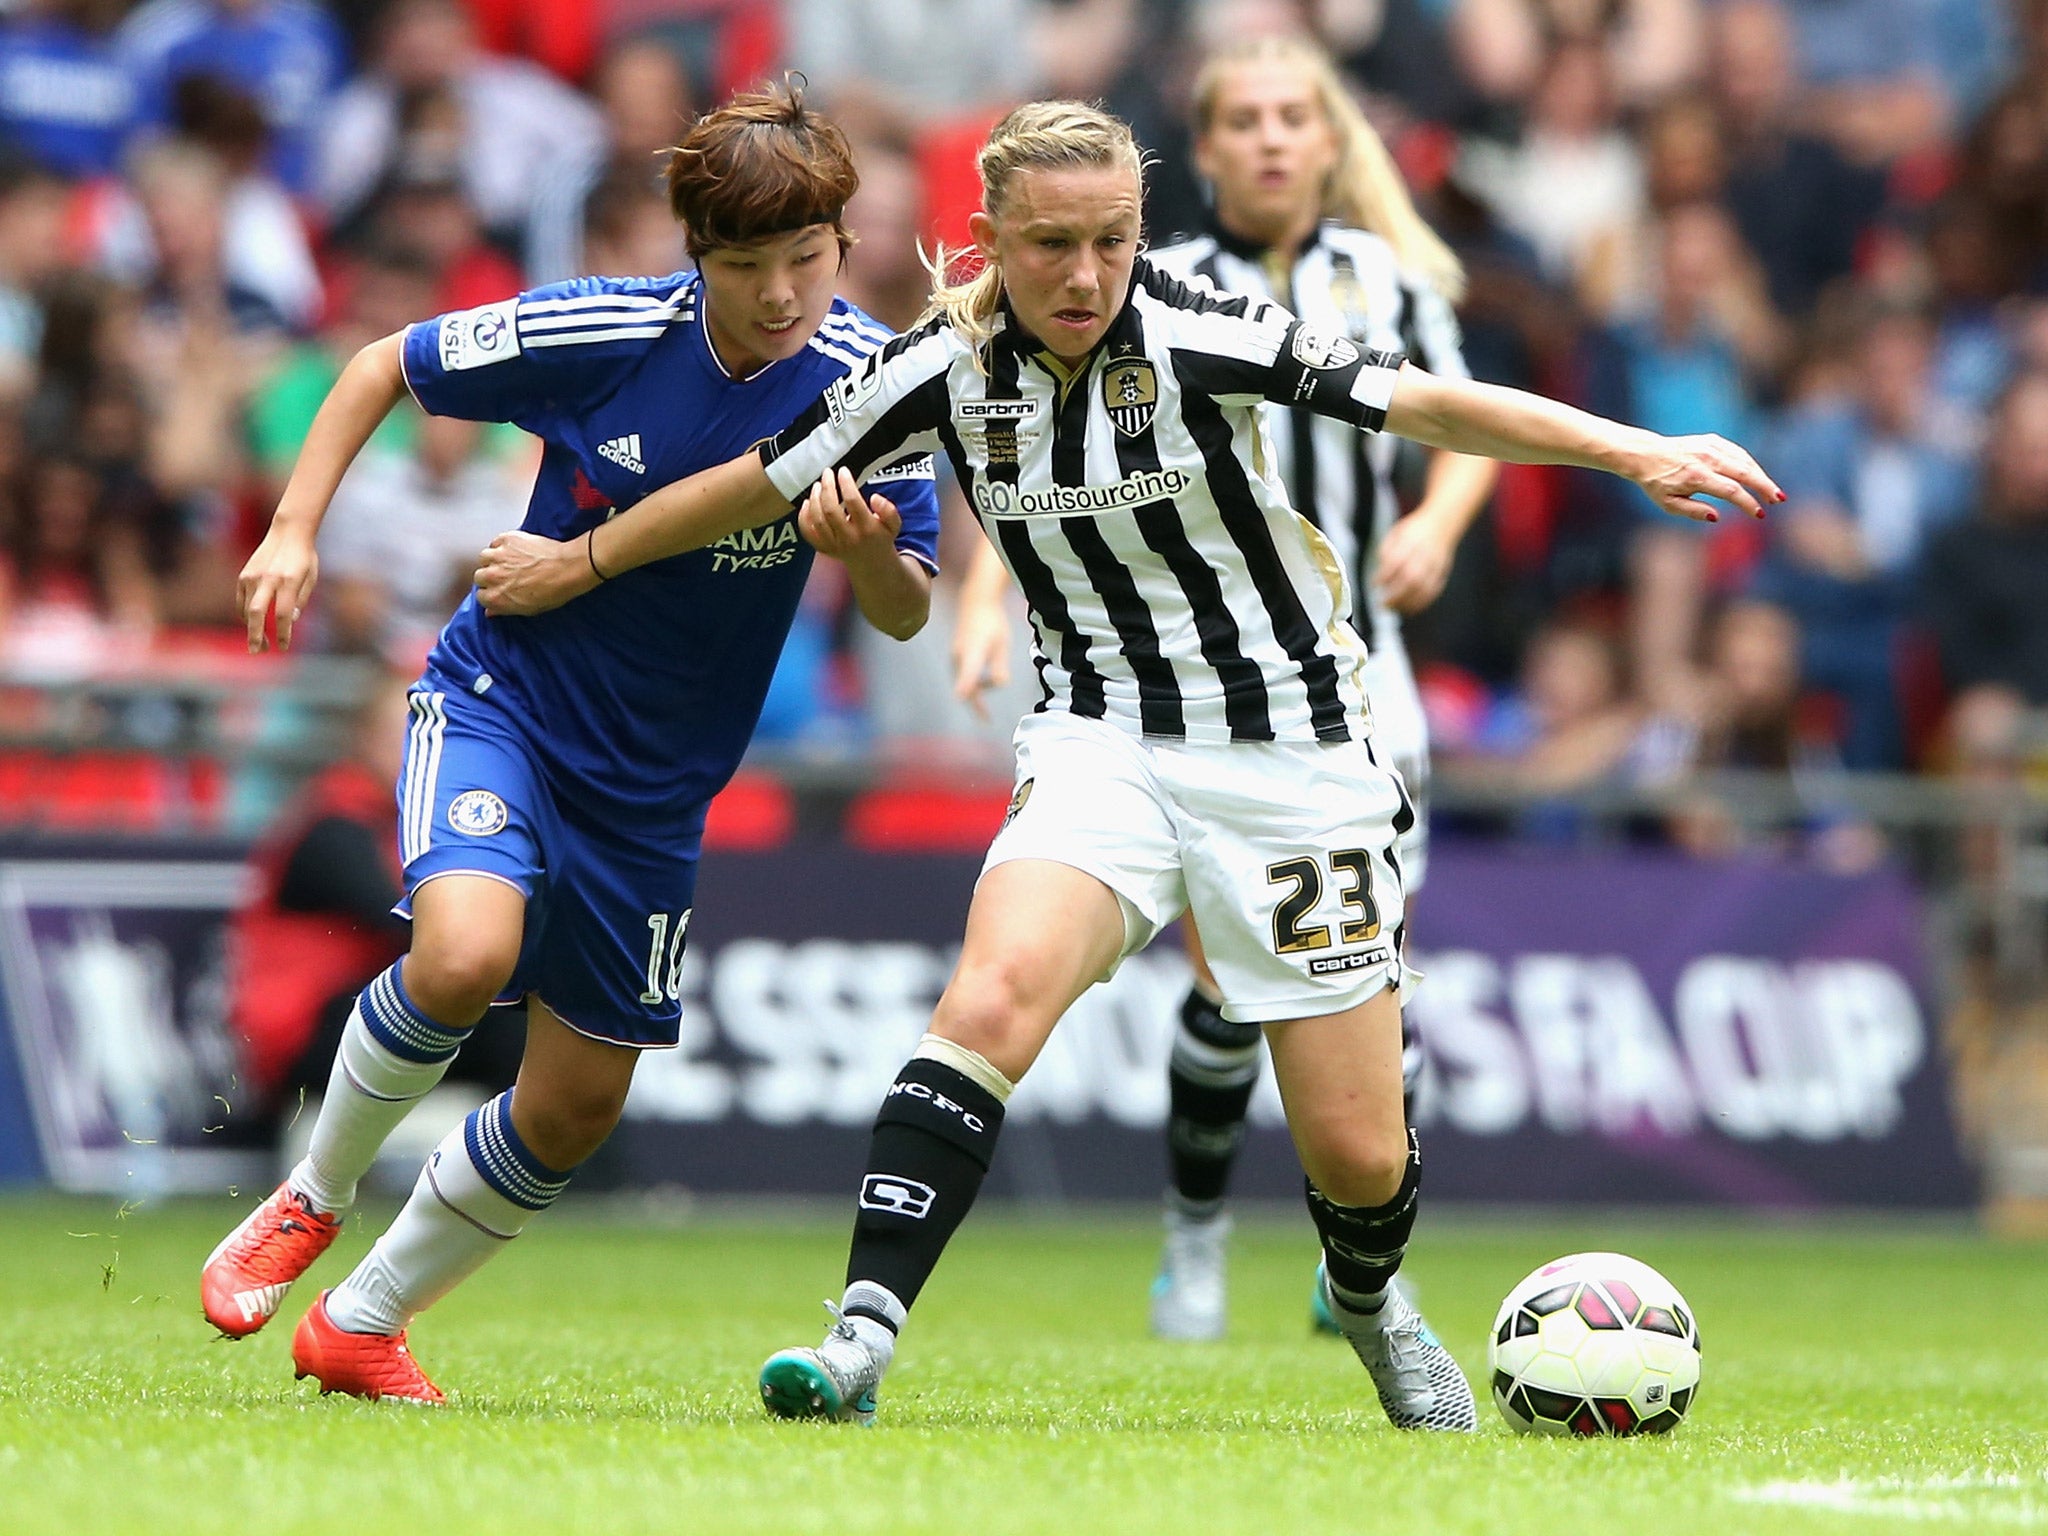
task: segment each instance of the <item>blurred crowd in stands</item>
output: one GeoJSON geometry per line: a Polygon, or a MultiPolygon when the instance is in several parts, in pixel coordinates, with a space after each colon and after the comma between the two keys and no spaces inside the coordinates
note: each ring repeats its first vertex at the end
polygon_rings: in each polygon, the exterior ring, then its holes
{"type": "MultiPolygon", "coordinates": [[[[1717,431],[1751,445],[1791,495],[1765,525],[1660,522],[1630,487],[1579,471],[1510,469],[1438,605],[1409,626],[1440,754],[1494,763],[1530,790],[1664,781],[1697,766],[2003,771],[2030,760],[2048,688],[2048,0],[335,0],[14,0],[0,12],[0,659],[12,670],[128,658],[171,635],[236,645],[232,590],[327,386],[356,346],[414,320],[578,273],[667,272],[684,260],[659,184],[660,154],[692,111],[791,66],[857,141],[863,174],[843,292],[895,326],[915,319],[926,287],[917,243],[958,238],[976,197],[971,152],[996,114],[1030,95],[1097,97],[1132,122],[1158,158],[1147,197],[1153,239],[1202,225],[1205,199],[1189,165],[1186,88],[1205,48],[1254,30],[1310,30],[1339,58],[1433,220],[1472,274],[1462,318],[1473,371],[1672,433],[1717,431]]],[[[342,488],[321,543],[325,576],[306,646],[415,666],[491,533],[518,522],[536,455],[518,431],[427,419],[408,404],[391,418],[342,488]]],[[[763,730],[792,751],[985,755],[1006,737],[1016,697],[982,723],[949,696],[944,590],[930,633],[906,648],[864,633],[822,561],[763,730]]],[[[973,526],[955,499],[948,552],[957,571],[973,526]]]]}

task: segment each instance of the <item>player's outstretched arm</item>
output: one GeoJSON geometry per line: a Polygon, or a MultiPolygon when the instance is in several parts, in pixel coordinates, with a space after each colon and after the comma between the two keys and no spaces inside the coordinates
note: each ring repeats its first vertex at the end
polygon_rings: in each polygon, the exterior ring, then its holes
{"type": "Polygon", "coordinates": [[[315,587],[319,567],[314,542],[339,482],[372,433],[406,391],[401,363],[402,331],[364,346],[344,368],[317,412],[263,540],[240,573],[237,596],[252,654],[266,647],[266,623],[275,607],[277,644],[289,649],[293,627],[315,587]]]}
{"type": "Polygon", "coordinates": [[[1513,462],[1567,464],[1607,471],[1636,482],[1663,511],[1698,521],[1718,521],[1718,514],[1701,496],[1715,496],[1757,517],[1763,517],[1765,505],[1782,501],[1785,495],[1744,449],[1714,434],[1671,438],[1615,422],[1533,394],[1472,381],[1437,377],[1407,364],[1400,369],[1386,415],[1384,429],[1435,447],[1513,462]]]}
{"type": "Polygon", "coordinates": [[[789,512],[789,501],[773,487],[759,456],[751,450],[727,462],[661,488],[583,536],[564,543],[531,533],[500,534],[481,554],[475,576],[478,600],[494,616],[533,615],[554,609],[629,569],[713,543],[728,534],[771,522],[789,512]]]}
{"type": "Polygon", "coordinates": [[[813,486],[797,519],[804,538],[820,553],[842,561],[863,616],[875,628],[897,640],[907,640],[922,630],[930,613],[931,577],[924,564],[895,547],[903,522],[895,505],[880,494],[863,495],[850,470],[828,470],[813,486]]]}

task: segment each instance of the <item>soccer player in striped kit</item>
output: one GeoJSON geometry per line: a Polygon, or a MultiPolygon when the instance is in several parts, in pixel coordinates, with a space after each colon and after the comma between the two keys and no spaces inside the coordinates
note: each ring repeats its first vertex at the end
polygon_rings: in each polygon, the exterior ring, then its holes
{"type": "MultiPolygon", "coordinates": [[[[1325,52],[1303,39],[1267,36],[1223,50],[1206,61],[1193,87],[1196,165],[1213,196],[1209,231],[1148,254],[1156,268],[1224,292],[1265,298],[1361,347],[1400,352],[1442,378],[1468,378],[1451,304],[1463,294],[1464,274],[1456,257],[1418,214],[1388,151],[1344,88],[1325,52]]],[[[1393,478],[1399,440],[1297,407],[1267,411],[1277,470],[1293,506],[1323,533],[1350,581],[1353,626],[1370,646],[1364,672],[1375,752],[1402,776],[1416,815],[1397,847],[1404,890],[1412,896],[1427,877],[1427,723],[1402,636],[1400,616],[1427,606],[1442,591],[1458,543],[1491,494],[1499,469],[1493,460],[1438,450],[1429,453],[1423,498],[1402,517],[1393,478]]],[[[1182,1340],[1219,1339],[1226,1328],[1225,1193],[1260,1067],[1260,1027],[1228,1020],[1192,923],[1183,923],[1195,979],[1181,1010],[1170,1056],[1166,1241],[1149,1308],[1155,1335],[1182,1340]]],[[[984,549],[963,586],[954,650],[962,694],[1005,681],[1010,641],[1006,573],[992,549],[984,549]]],[[[1404,1053],[1404,1080],[1411,1091],[1418,1058],[1411,1043],[1404,1053]]]]}
{"type": "MultiPolygon", "coordinates": [[[[1470,1432],[1477,1424],[1470,1384],[1411,1304],[1390,1286],[1415,1218],[1421,1164],[1402,1109],[1400,1017],[1402,892],[1394,845],[1413,817],[1399,778],[1374,760],[1345,574],[1328,541],[1289,506],[1262,439],[1261,402],[1294,405],[1459,452],[1584,465],[1626,475],[1675,515],[1717,517],[1699,495],[1718,495],[1754,515],[1781,493],[1742,449],[1717,438],[1665,439],[1526,394],[1433,375],[1255,299],[1198,292],[1139,257],[1142,158],[1126,124],[1078,102],[1023,105],[997,124],[978,157],[984,204],[971,223],[983,270],[936,288],[930,315],[756,451],[654,494],[594,533],[597,562],[611,573],[757,525],[829,471],[854,476],[911,448],[942,446],[1031,611],[1043,701],[1017,730],[1017,791],[971,902],[960,959],[924,1038],[885,1096],[860,1187],[844,1295],[821,1346],[777,1352],[761,1371],[763,1400],[782,1416],[868,1419],[908,1311],[977,1194],[999,1137],[1006,1100],[1071,1002],[1185,910],[1194,912],[1231,1018],[1264,1026],[1323,1250],[1325,1296],[1396,1426],[1470,1432]]],[[[479,565],[479,594],[492,613],[547,612],[594,585],[575,546],[520,532],[495,539],[479,565]]]]}
{"type": "Polygon", "coordinates": [[[887,498],[839,481],[716,546],[631,570],[603,568],[590,534],[651,489],[728,458],[779,429],[891,334],[832,292],[850,238],[841,215],[858,182],[845,138],[787,86],[740,97],[694,124],[669,159],[669,192],[699,269],[662,278],[581,278],[412,326],[363,349],[324,402],[267,536],[241,577],[251,648],[260,649],[272,608],[284,644],[315,580],[314,535],[343,471],[406,389],[433,413],[519,423],[546,444],[524,525],[580,549],[596,593],[570,610],[529,618],[489,618],[472,595],[443,630],[410,697],[411,727],[398,797],[411,952],[366,987],[346,1028],[306,1159],[212,1254],[201,1277],[205,1315],[231,1338],[256,1332],[335,1235],[381,1142],[432,1086],[492,1001],[526,1003],[527,1043],[516,1086],[472,1115],[433,1152],[408,1203],[351,1276],[316,1300],[293,1336],[294,1366],[330,1392],[441,1402],[405,1343],[408,1322],[489,1259],[551,1203],[617,1123],[640,1051],[677,1044],[683,960],[706,805],[731,776],[752,734],[816,548],[843,560],[859,607],[878,628],[904,638],[926,620],[938,516],[928,457],[890,458],[861,479],[886,482],[887,498]]]}

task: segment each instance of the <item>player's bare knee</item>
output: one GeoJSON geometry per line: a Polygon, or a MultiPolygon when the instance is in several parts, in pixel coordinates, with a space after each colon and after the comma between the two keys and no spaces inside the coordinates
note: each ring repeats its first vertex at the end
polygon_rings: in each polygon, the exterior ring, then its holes
{"type": "Polygon", "coordinates": [[[1043,1032],[1033,1014],[1035,988],[1025,967],[1006,957],[970,966],[964,964],[943,995],[933,1020],[932,1031],[974,1051],[1013,1079],[1020,1075],[1043,1032]]]}
{"type": "Polygon", "coordinates": [[[1018,1053],[1018,1045],[1026,1033],[1015,1013],[993,997],[982,996],[961,1000],[951,1008],[943,1008],[933,1019],[932,1032],[976,1053],[1009,1076],[1016,1076],[1009,1065],[1018,1053]]]}
{"type": "Polygon", "coordinates": [[[582,1084],[553,1084],[543,1091],[528,1091],[525,1083],[515,1095],[514,1118],[535,1156],[549,1167],[564,1171],[574,1168],[598,1149],[615,1129],[622,1115],[625,1096],[624,1086],[590,1083],[582,1084]]]}
{"type": "Polygon", "coordinates": [[[517,961],[517,947],[486,942],[465,944],[443,943],[417,944],[404,963],[403,980],[409,997],[428,1017],[450,1025],[465,1025],[476,1021],[509,983],[517,961]]]}
{"type": "Polygon", "coordinates": [[[1302,1150],[1308,1173],[1327,1200],[1342,1206],[1374,1207],[1386,1204],[1398,1194],[1407,1170],[1408,1146],[1405,1131],[1398,1135],[1377,1134],[1363,1128],[1329,1127],[1308,1139],[1302,1150]]]}
{"type": "Polygon", "coordinates": [[[531,1146],[535,1156],[546,1166],[564,1172],[574,1169],[599,1149],[616,1127],[618,1115],[615,1110],[607,1115],[588,1114],[559,1116],[538,1122],[531,1146]]]}

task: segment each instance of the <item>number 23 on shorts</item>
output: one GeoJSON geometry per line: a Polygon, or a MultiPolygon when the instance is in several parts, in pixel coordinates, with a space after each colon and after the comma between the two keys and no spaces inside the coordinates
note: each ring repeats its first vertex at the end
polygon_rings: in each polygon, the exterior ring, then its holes
{"type": "MultiPolygon", "coordinates": [[[[1275,953],[1285,955],[1331,948],[1331,928],[1324,924],[1303,925],[1303,920],[1320,905],[1326,887],[1322,863],[1312,857],[1297,857],[1267,865],[1268,884],[1289,887],[1274,911],[1272,922],[1275,953]]],[[[1365,943],[1378,936],[1381,926],[1379,910],[1371,890],[1370,857],[1365,849],[1347,849],[1328,854],[1327,864],[1340,883],[1339,898],[1344,907],[1358,916],[1345,918],[1340,924],[1341,944],[1365,943]]]]}

